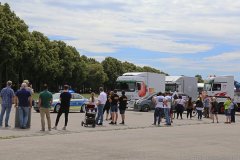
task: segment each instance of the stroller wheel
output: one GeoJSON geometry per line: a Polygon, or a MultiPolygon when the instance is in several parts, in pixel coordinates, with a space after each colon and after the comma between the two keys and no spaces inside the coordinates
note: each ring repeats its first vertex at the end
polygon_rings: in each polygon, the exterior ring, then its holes
{"type": "Polygon", "coordinates": [[[92,127],[95,128],[96,124],[94,123],[93,122],[92,127]]]}
{"type": "Polygon", "coordinates": [[[82,127],[84,124],[83,120],[81,123],[82,127]]]}

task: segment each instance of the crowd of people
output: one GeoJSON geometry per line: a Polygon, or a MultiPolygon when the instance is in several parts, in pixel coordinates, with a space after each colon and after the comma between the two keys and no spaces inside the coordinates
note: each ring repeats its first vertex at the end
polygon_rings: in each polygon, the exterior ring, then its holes
{"type": "MultiPolygon", "coordinates": [[[[19,128],[24,129],[29,128],[28,123],[31,109],[33,105],[33,100],[32,96],[34,92],[28,80],[24,80],[22,84],[20,89],[15,93],[11,87],[13,82],[8,81],[6,87],[1,90],[0,95],[2,102],[2,106],[0,118],[0,127],[2,127],[3,118],[6,112],[5,121],[5,127],[10,127],[9,122],[9,118],[13,103],[16,108],[19,115],[19,128]]],[[[90,97],[88,105],[92,105],[95,112],[97,113],[96,122],[97,125],[103,125],[103,116],[106,111],[106,120],[112,120],[109,124],[116,125],[118,118],[118,109],[122,120],[120,124],[125,124],[125,111],[127,107],[127,98],[125,95],[125,91],[122,91],[122,95],[118,97],[117,90],[111,91],[107,94],[104,91],[103,87],[99,88],[100,93],[98,97],[95,97],[95,93],[91,93],[91,97],[90,97]],[[109,113],[111,113],[111,117],[109,119],[109,113]]],[[[72,97],[71,93],[69,91],[69,85],[64,85],[63,89],[64,89],[60,95],[60,107],[58,111],[54,127],[51,128],[51,124],[50,109],[52,104],[53,98],[52,93],[48,91],[47,83],[43,85],[44,90],[39,94],[38,105],[40,113],[41,121],[41,131],[45,131],[45,116],[47,120],[48,130],[57,129],[58,123],[63,112],[65,116],[65,123],[63,129],[65,131],[68,123],[68,118],[70,106],[70,101],[72,97]]],[[[88,111],[88,108],[85,109],[88,111]]]]}
{"type": "MultiPolygon", "coordinates": [[[[175,94],[171,95],[169,92],[163,93],[159,92],[152,100],[155,106],[153,125],[159,125],[165,117],[165,125],[170,126],[173,122],[176,112],[176,119],[183,119],[183,112],[187,110],[186,118],[192,119],[193,115],[192,116],[193,111],[197,111],[198,119],[201,121],[203,114],[205,118],[211,118],[213,123],[215,122],[219,123],[218,117],[219,105],[215,97],[209,97],[206,93],[200,94],[196,102],[193,102],[191,97],[187,98],[184,98],[180,95],[175,94]]],[[[19,120],[20,128],[24,129],[28,128],[29,115],[33,104],[32,96],[34,92],[28,80],[24,80],[19,90],[15,93],[11,87],[12,83],[11,81],[6,82],[6,87],[1,90],[0,95],[2,101],[0,119],[0,127],[2,127],[3,122],[3,118],[6,112],[5,121],[5,127],[10,127],[9,122],[9,117],[13,103],[17,109],[19,116],[19,120]]],[[[97,98],[93,91],[89,100],[89,104],[91,110],[96,112],[96,125],[103,125],[104,113],[106,116],[106,121],[111,120],[110,125],[116,125],[118,118],[118,111],[121,116],[121,124],[125,124],[125,112],[127,108],[127,96],[125,95],[125,91],[122,91],[121,96],[118,95],[116,90],[105,93],[103,87],[99,87],[100,94],[97,98]]],[[[70,105],[70,101],[72,97],[68,85],[64,85],[64,89],[60,96],[61,103],[59,108],[54,127],[51,127],[50,109],[51,107],[53,98],[52,93],[48,91],[48,87],[45,83],[43,86],[44,90],[39,95],[38,104],[41,120],[41,131],[45,131],[45,118],[46,116],[49,132],[52,129],[57,129],[58,123],[62,114],[65,113],[65,123],[62,129],[66,130],[70,105]]],[[[229,124],[235,122],[235,112],[238,105],[229,96],[224,104],[226,119],[225,123],[229,124]]],[[[87,106],[86,110],[88,113],[89,109],[87,106]]]]}
{"type": "MultiPolygon", "coordinates": [[[[155,106],[154,117],[154,121],[153,125],[160,125],[160,123],[165,117],[165,125],[170,126],[173,121],[175,114],[177,114],[176,119],[180,118],[183,119],[182,115],[185,110],[187,111],[186,116],[187,120],[188,118],[192,119],[193,115],[193,113],[197,112],[197,119],[202,121],[202,117],[209,118],[212,120],[212,123],[215,123],[215,119],[218,124],[219,122],[218,117],[218,113],[221,109],[220,108],[220,103],[217,102],[216,97],[211,97],[209,96],[204,92],[200,94],[195,102],[192,101],[192,97],[184,98],[180,95],[174,94],[172,95],[168,92],[164,93],[160,92],[157,95],[152,98],[152,100],[155,106]]],[[[229,124],[231,123],[235,123],[235,113],[238,107],[236,102],[234,102],[234,100],[227,96],[227,100],[223,103],[224,109],[224,113],[226,117],[226,119],[225,123],[229,124]]]]}

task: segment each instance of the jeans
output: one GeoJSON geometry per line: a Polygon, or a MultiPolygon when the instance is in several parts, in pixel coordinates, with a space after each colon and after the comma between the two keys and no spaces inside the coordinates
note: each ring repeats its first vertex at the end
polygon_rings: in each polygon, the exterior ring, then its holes
{"type": "Polygon", "coordinates": [[[155,126],[158,118],[158,124],[160,124],[161,118],[161,113],[160,108],[155,108],[154,117],[154,122],[155,126]]]}
{"type": "Polygon", "coordinates": [[[104,105],[101,104],[97,106],[98,113],[97,114],[96,123],[98,124],[99,123],[103,123],[103,109],[104,105]]]}
{"type": "Polygon", "coordinates": [[[164,108],[164,113],[166,120],[166,124],[169,125],[171,124],[170,119],[170,108],[164,108]]]}
{"type": "Polygon", "coordinates": [[[202,119],[202,110],[197,110],[198,115],[198,119],[202,119]]]}
{"type": "Polygon", "coordinates": [[[12,106],[8,106],[2,105],[1,113],[0,118],[0,126],[2,126],[2,123],[5,112],[6,112],[5,121],[5,126],[8,126],[8,123],[11,110],[12,106]]]}
{"type": "Polygon", "coordinates": [[[30,111],[29,107],[24,106],[20,106],[18,107],[19,117],[20,125],[21,129],[23,126],[24,128],[27,127],[28,118],[29,114],[29,109],[30,111]]]}

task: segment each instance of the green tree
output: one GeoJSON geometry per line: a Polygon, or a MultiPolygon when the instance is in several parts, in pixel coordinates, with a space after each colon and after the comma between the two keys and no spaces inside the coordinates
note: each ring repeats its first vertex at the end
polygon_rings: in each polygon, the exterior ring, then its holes
{"type": "Polygon", "coordinates": [[[116,84],[116,80],[118,77],[119,76],[123,74],[124,72],[123,67],[121,61],[120,61],[116,59],[111,57],[107,57],[103,62],[102,60],[102,65],[104,69],[104,72],[107,74],[108,80],[105,84],[106,85],[105,88],[111,89],[115,89],[114,88],[116,84]]]}
{"type": "Polygon", "coordinates": [[[101,64],[97,63],[93,64],[88,64],[87,67],[87,80],[85,84],[86,86],[84,87],[91,88],[93,90],[98,91],[98,89],[101,85],[102,87],[104,83],[108,80],[107,75],[104,71],[103,66],[101,64]]]}
{"type": "Polygon", "coordinates": [[[197,78],[199,84],[200,83],[204,83],[204,80],[203,80],[201,75],[198,74],[194,76],[197,78]]]}

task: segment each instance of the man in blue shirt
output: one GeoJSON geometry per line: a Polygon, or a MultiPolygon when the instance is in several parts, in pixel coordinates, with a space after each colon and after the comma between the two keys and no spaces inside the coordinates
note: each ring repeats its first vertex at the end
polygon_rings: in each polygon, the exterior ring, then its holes
{"type": "Polygon", "coordinates": [[[22,83],[21,88],[18,92],[17,90],[15,102],[15,106],[18,107],[19,117],[20,124],[20,128],[25,129],[27,128],[27,123],[28,121],[30,108],[32,107],[32,99],[31,94],[27,89],[27,85],[26,83],[22,83]]]}
{"type": "Polygon", "coordinates": [[[12,82],[10,81],[8,81],[7,84],[7,86],[1,90],[0,95],[0,96],[2,99],[2,108],[0,118],[0,127],[2,127],[2,123],[5,112],[6,112],[5,123],[5,127],[10,127],[8,123],[11,110],[14,96],[14,92],[13,89],[11,89],[12,82]]]}

